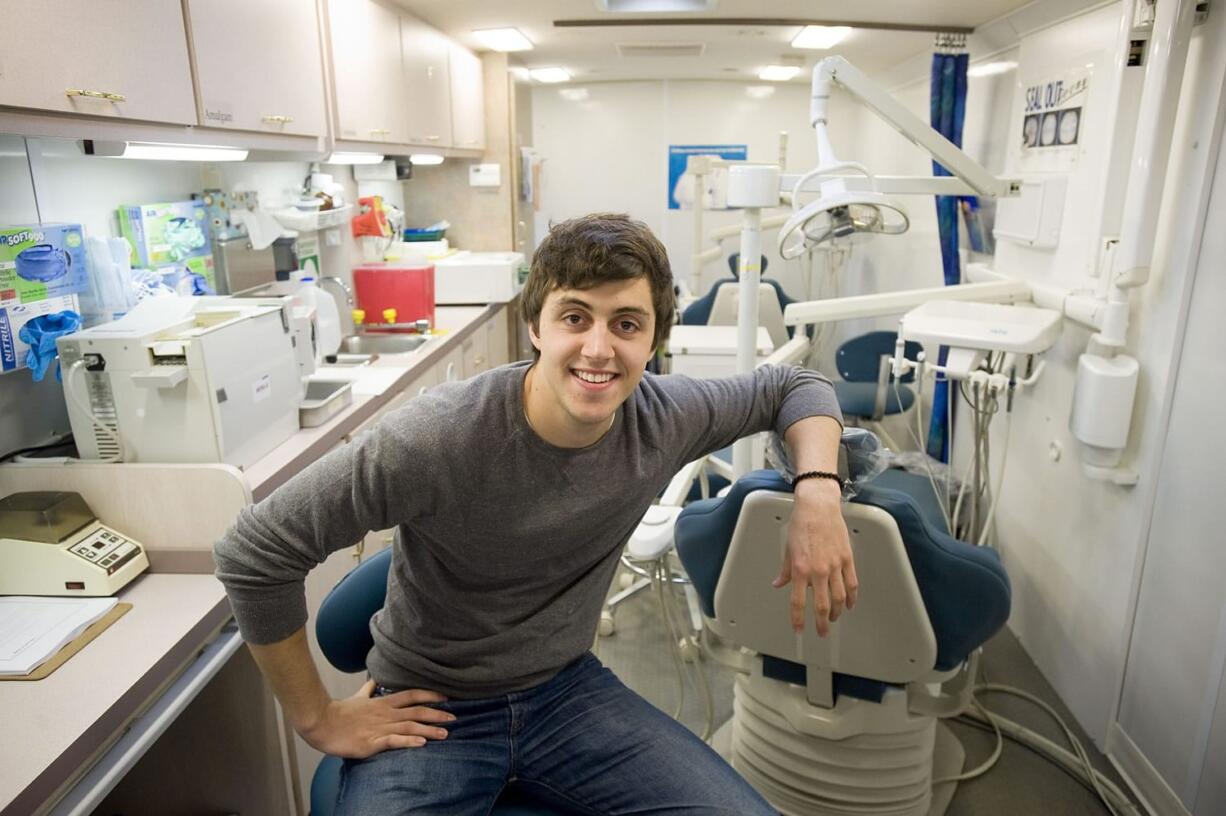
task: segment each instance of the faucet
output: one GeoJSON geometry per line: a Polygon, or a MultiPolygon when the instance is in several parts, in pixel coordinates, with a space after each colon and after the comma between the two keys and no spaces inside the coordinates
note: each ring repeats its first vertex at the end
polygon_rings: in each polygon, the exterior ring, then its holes
{"type": "Polygon", "coordinates": [[[348,322],[349,330],[346,335],[354,335],[360,333],[360,328],[354,319],[353,312],[356,305],[352,288],[341,278],[333,275],[319,277],[319,284],[322,289],[324,282],[332,282],[341,288],[345,295],[347,308],[343,310],[342,323],[342,327],[348,322]]]}
{"type": "Polygon", "coordinates": [[[354,295],[351,287],[343,281],[340,277],[331,275],[320,277],[321,286],[324,281],[329,281],[333,282],[337,285],[345,292],[347,305],[352,309],[355,305],[354,295]]]}

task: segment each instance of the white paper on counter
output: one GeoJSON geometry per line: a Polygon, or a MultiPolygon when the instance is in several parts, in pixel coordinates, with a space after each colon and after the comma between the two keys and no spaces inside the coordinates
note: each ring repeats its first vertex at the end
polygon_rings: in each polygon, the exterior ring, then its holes
{"type": "Polygon", "coordinates": [[[28,675],[115,606],[117,599],[113,597],[99,598],[11,597],[0,597],[0,675],[28,675]]]}

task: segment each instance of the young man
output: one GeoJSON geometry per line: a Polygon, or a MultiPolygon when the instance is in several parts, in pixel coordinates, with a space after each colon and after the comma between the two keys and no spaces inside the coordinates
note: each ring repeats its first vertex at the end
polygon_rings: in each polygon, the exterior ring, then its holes
{"type": "MultiPolygon", "coordinates": [[[[676,307],[665,249],[642,223],[605,213],[556,225],[536,252],[522,302],[538,358],[437,388],[311,466],[241,517],[216,547],[217,575],[225,584],[244,637],[296,730],[316,749],[346,758],[338,813],[485,814],[508,783],[575,813],[774,813],[764,800],[697,737],[630,691],[588,651],[622,547],[657,494],[680,467],[745,435],[773,428],[786,438],[798,471],[835,471],[841,422],[830,382],[814,372],[769,366],[736,378],[702,381],[644,374],[653,350],[667,337],[676,307]],[[368,531],[397,527],[385,606],[372,621],[371,679],[355,697],[333,701],[323,688],[306,646],[303,576],[331,552],[353,544],[368,531]]],[[[775,586],[791,586],[793,627],[803,626],[806,590],[813,586],[819,632],[855,602],[856,580],[836,481],[814,478],[798,482],[787,553],[775,586]]]]}

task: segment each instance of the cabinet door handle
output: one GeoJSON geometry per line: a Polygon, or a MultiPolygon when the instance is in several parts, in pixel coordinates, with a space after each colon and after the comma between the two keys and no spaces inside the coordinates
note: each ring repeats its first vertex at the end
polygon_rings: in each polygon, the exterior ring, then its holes
{"type": "Polygon", "coordinates": [[[293,122],[293,117],[281,115],[270,115],[262,117],[263,121],[270,124],[287,124],[293,122]]]}
{"type": "Polygon", "coordinates": [[[113,103],[126,102],[126,96],[122,94],[108,91],[100,91],[84,89],[66,89],[64,94],[68,97],[85,97],[105,100],[113,103]]]}
{"type": "Polygon", "coordinates": [[[429,135],[428,134],[427,139],[432,142],[439,141],[441,137],[437,135],[429,135]]]}
{"type": "Polygon", "coordinates": [[[447,382],[452,382],[455,378],[455,365],[453,362],[447,364],[445,378],[447,382]]]}
{"type": "Polygon", "coordinates": [[[484,356],[478,356],[474,358],[474,365],[479,367],[484,365],[486,361],[484,356]]]}
{"type": "Polygon", "coordinates": [[[383,129],[371,129],[370,132],[373,135],[377,136],[389,134],[391,131],[387,129],[383,129]]]}

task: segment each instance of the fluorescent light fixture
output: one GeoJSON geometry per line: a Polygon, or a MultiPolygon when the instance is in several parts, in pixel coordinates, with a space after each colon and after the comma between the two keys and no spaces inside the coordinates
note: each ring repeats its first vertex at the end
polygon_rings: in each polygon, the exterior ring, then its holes
{"type": "Polygon", "coordinates": [[[84,152],[88,155],[132,159],[175,161],[207,161],[211,162],[242,161],[248,157],[248,150],[234,147],[143,142],[107,142],[87,140],[84,144],[84,152]]]}
{"type": "Polygon", "coordinates": [[[533,43],[526,38],[518,29],[512,27],[477,30],[472,31],[473,36],[483,45],[492,50],[502,52],[513,52],[533,49],[533,43]]]}
{"type": "Polygon", "coordinates": [[[746,87],[746,92],[749,97],[755,99],[764,99],[768,98],[775,93],[776,88],[772,86],[755,85],[746,87]]]}
{"type": "Polygon", "coordinates": [[[589,92],[587,88],[579,87],[561,88],[558,92],[561,97],[567,100],[576,102],[586,100],[589,96],[589,92]]]}
{"type": "Polygon", "coordinates": [[[546,83],[557,83],[569,81],[572,77],[565,69],[558,67],[545,67],[547,68],[531,69],[529,72],[530,77],[537,82],[546,83]]]}
{"type": "Polygon", "coordinates": [[[415,166],[422,166],[439,165],[444,162],[444,156],[437,154],[411,154],[409,158],[411,163],[415,166]]]}
{"type": "Polygon", "coordinates": [[[760,70],[758,76],[760,80],[769,81],[782,82],[791,80],[799,74],[800,70],[800,66],[770,65],[760,70]]]}
{"type": "Polygon", "coordinates": [[[810,25],[803,28],[791,42],[791,47],[796,49],[825,50],[830,49],[848,37],[853,29],[847,26],[830,26],[810,25]]]}
{"type": "Polygon", "coordinates": [[[1018,63],[1014,61],[1001,61],[977,65],[969,68],[967,72],[968,76],[973,77],[985,77],[1005,73],[1017,68],[1018,63]]]}
{"type": "Polygon", "coordinates": [[[383,162],[385,157],[380,154],[357,152],[345,152],[334,152],[323,161],[324,164],[379,164],[383,162]]]}

